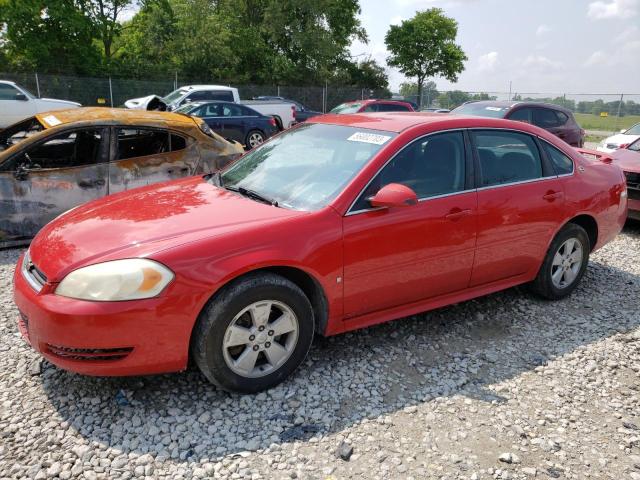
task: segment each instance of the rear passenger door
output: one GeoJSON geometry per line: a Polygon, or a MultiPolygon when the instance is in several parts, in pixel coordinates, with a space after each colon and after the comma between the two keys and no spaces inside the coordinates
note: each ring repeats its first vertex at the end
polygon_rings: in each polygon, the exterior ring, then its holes
{"type": "Polygon", "coordinates": [[[113,129],[111,145],[111,160],[109,166],[109,192],[113,193],[172,179],[188,176],[197,173],[199,157],[195,143],[187,136],[161,128],[118,127],[113,129]]]}
{"type": "Polygon", "coordinates": [[[478,235],[476,252],[470,286],[478,286],[512,278],[535,276],[553,234],[564,217],[564,194],[562,186],[553,169],[540,152],[537,139],[527,134],[509,130],[470,130],[476,165],[476,183],[478,187],[478,235]]]}

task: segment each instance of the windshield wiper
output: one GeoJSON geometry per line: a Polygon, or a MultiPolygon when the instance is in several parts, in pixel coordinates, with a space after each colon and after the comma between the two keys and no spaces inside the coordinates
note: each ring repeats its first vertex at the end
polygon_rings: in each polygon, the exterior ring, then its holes
{"type": "Polygon", "coordinates": [[[224,186],[223,188],[232,191],[237,192],[247,197],[273,206],[278,207],[278,202],[275,200],[267,197],[253,190],[248,189],[243,187],[224,186]]]}

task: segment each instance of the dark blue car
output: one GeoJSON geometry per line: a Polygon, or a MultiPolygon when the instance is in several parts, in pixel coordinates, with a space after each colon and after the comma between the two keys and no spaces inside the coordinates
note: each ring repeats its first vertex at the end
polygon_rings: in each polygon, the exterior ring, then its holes
{"type": "Polygon", "coordinates": [[[248,149],[256,147],[278,131],[274,117],[266,116],[246,106],[224,101],[213,101],[209,102],[193,102],[180,107],[174,111],[202,118],[214,132],[228,139],[234,140],[244,145],[248,149]]]}

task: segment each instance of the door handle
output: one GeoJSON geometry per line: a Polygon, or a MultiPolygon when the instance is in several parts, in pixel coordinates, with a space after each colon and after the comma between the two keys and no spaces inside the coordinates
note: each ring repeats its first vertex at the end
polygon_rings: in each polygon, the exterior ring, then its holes
{"type": "Polygon", "coordinates": [[[552,202],[556,199],[561,198],[563,194],[562,192],[558,192],[550,191],[545,194],[542,198],[547,201],[552,202]]]}
{"type": "Polygon", "coordinates": [[[452,221],[456,221],[466,216],[468,216],[472,214],[472,210],[468,209],[466,209],[462,210],[458,208],[454,208],[449,214],[445,215],[445,219],[452,221]]]}
{"type": "Polygon", "coordinates": [[[90,188],[94,187],[103,186],[107,183],[104,179],[82,179],[78,181],[78,185],[82,188],[90,188]]]}

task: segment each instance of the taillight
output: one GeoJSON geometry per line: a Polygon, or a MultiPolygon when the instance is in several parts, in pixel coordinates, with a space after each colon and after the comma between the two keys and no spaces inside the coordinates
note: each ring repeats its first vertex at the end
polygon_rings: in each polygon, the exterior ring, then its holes
{"type": "Polygon", "coordinates": [[[278,126],[277,125],[275,120],[272,116],[269,120],[270,125],[274,127],[278,126]]]}
{"type": "Polygon", "coordinates": [[[292,111],[292,115],[294,120],[296,119],[296,111],[295,106],[292,105],[291,107],[292,111]]]}

